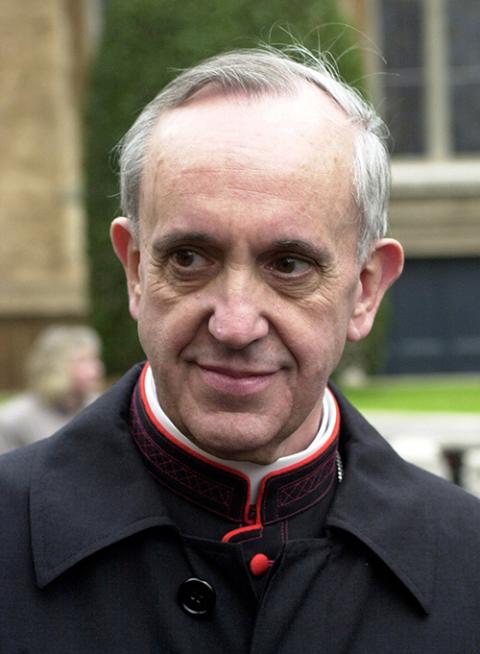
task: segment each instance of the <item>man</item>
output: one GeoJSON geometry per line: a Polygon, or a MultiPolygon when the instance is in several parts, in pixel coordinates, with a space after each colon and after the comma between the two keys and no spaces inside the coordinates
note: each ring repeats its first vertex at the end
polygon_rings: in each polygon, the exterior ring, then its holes
{"type": "Polygon", "coordinates": [[[123,216],[112,223],[112,242],[126,273],[130,306],[148,362],[130,372],[109,392],[52,439],[3,458],[0,467],[3,534],[0,651],[42,653],[223,652],[363,654],[393,652],[450,654],[479,651],[480,513],[476,499],[402,461],[356,411],[327,383],[347,340],[362,340],[369,332],[383,294],[402,271],[402,246],[385,236],[388,169],[381,122],[354,92],[331,76],[323,65],[302,65],[272,51],[243,51],[219,56],[179,75],[141,114],[120,147],[123,216]]]}

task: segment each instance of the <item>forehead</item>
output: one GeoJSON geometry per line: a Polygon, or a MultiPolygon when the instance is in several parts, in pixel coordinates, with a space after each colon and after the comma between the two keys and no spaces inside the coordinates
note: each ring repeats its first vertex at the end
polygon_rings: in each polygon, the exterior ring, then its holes
{"type": "Polygon", "coordinates": [[[251,139],[261,139],[256,155],[261,157],[264,140],[269,139],[269,148],[263,151],[267,159],[272,152],[282,151],[284,158],[298,154],[310,144],[324,148],[328,146],[339,151],[343,149],[343,157],[348,158],[354,130],[344,111],[324,92],[312,84],[305,82],[298,85],[297,91],[290,94],[267,94],[255,97],[230,93],[226,95],[214,90],[208,93],[208,87],[181,106],[162,113],[153,132],[150,147],[150,156],[154,158],[159,150],[190,145],[200,156],[203,150],[229,148],[248,144],[251,139]],[[288,144],[295,143],[298,147],[284,147],[288,144]]]}
{"type": "Polygon", "coordinates": [[[240,198],[247,205],[256,193],[259,203],[265,195],[270,208],[277,202],[316,202],[320,207],[335,210],[348,205],[351,215],[353,149],[354,129],[341,108],[321,90],[305,82],[291,95],[267,95],[255,98],[204,92],[184,105],[162,115],[153,133],[141,184],[140,213],[142,222],[161,215],[174,203],[192,203],[207,197],[209,204],[229,202],[240,198]]]}

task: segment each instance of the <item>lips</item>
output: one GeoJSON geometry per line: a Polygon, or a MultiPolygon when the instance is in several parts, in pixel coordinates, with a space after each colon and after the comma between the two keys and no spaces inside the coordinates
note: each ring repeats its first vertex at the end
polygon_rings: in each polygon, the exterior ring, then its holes
{"type": "Polygon", "coordinates": [[[245,378],[261,376],[266,376],[274,374],[276,370],[263,369],[259,370],[249,369],[244,369],[230,368],[221,366],[211,365],[206,365],[198,364],[200,368],[219,374],[235,378],[245,378]]]}
{"type": "Polygon", "coordinates": [[[247,395],[257,393],[268,387],[272,382],[275,375],[278,371],[269,369],[241,369],[212,365],[207,365],[197,364],[198,369],[205,384],[219,392],[224,394],[235,395],[247,395]]]}

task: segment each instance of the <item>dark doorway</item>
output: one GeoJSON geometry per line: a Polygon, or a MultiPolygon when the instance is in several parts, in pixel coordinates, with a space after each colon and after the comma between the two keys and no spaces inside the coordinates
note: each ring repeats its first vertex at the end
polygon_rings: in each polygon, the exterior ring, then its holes
{"type": "Polygon", "coordinates": [[[385,372],[395,374],[451,372],[480,372],[480,258],[458,258],[453,259],[411,259],[406,262],[404,273],[394,286],[389,294],[392,307],[392,317],[388,342],[388,351],[385,372]]]}

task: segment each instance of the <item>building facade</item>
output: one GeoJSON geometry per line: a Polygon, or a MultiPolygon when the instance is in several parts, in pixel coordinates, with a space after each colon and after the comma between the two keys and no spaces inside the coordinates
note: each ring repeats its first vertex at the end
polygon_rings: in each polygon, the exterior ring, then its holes
{"type": "Polygon", "coordinates": [[[19,2],[0,0],[0,39],[2,54],[0,61],[0,307],[0,389],[18,388],[23,382],[23,356],[40,329],[53,322],[79,322],[85,319],[87,311],[87,278],[85,224],[82,197],[81,152],[81,116],[90,33],[88,20],[90,13],[89,3],[83,0],[23,0],[19,2]]]}
{"type": "Polygon", "coordinates": [[[480,41],[478,27],[480,23],[480,3],[476,0],[345,0],[344,5],[360,29],[368,82],[374,102],[390,127],[393,155],[390,215],[393,235],[404,244],[407,257],[404,273],[391,291],[392,317],[385,372],[397,373],[480,372],[480,304],[478,300],[480,284],[480,41]]]}

